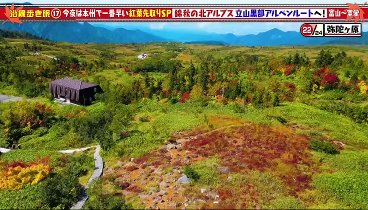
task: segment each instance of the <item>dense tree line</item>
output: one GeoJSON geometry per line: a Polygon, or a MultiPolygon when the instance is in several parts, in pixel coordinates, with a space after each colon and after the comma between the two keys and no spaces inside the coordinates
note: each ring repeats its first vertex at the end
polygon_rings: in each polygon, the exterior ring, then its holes
{"type": "Polygon", "coordinates": [[[40,40],[43,39],[39,37],[25,32],[17,32],[13,31],[3,30],[0,29],[0,38],[23,38],[36,39],[40,40]]]}
{"type": "MultiPolygon", "coordinates": [[[[211,55],[200,56],[200,61],[195,64],[192,62],[188,64],[183,64],[176,60],[164,60],[153,58],[144,60],[143,64],[138,64],[134,71],[144,75],[144,87],[149,94],[140,94],[150,97],[157,95],[168,97],[179,97],[188,92],[194,92],[204,97],[211,96],[221,96],[228,100],[234,100],[237,98],[242,98],[245,104],[250,103],[259,107],[275,106],[282,101],[292,101],[298,92],[311,93],[314,87],[326,89],[344,88],[344,84],[340,80],[337,72],[345,68],[349,68],[354,70],[347,70],[346,76],[352,81],[356,83],[361,80],[366,80],[366,75],[362,73],[357,73],[356,69],[365,69],[364,63],[360,58],[350,57],[343,51],[333,54],[328,50],[321,50],[313,64],[305,53],[296,53],[285,56],[280,63],[275,65],[275,60],[256,55],[237,54],[216,58],[211,55]],[[278,83],[278,87],[268,82],[263,81],[266,78],[272,78],[278,71],[280,67],[286,69],[281,71],[285,76],[294,75],[299,79],[300,83],[285,82],[281,79],[278,83]],[[145,74],[148,72],[159,72],[168,74],[168,87],[165,87],[163,80],[156,81],[145,74]],[[356,72],[350,75],[351,71],[356,72]]],[[[353,84],[351,88],[355,88],[353,84]]]]}

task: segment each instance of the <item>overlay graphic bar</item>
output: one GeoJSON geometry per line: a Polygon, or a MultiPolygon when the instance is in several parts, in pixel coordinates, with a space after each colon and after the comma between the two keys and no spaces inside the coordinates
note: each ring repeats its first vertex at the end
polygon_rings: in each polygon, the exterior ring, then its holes
{"type": "Polygon", "coordinates": [[[368,20],[368,9],[367,5],[360,6],[356,4],[352,7],[349,3],[345,6],[328,5],[326,6],[290,6],[284,5],[256,6],[252,5],[230,6],[216,6],[212,5],[202,6],[176,6],[171,5],[155,6],[129,5],[119,6],[111,5],[106,6],[96,5],[98,6],[88,5],[84,6],[78,5],[57,6],[49,5],[5,5],[0,7],[0,21],[8,21],[18,23],[25,21],[247,21],[251,22],[258,21],[306,21],[339,21],[362,22],[368,20]]]}
{"type": "Polygon", "coordinates": [[[362,35],[362,27],[361,23],[304,23],[300,28],[300,32],[303,36],[308,37],[361,37],[362,35]]]}

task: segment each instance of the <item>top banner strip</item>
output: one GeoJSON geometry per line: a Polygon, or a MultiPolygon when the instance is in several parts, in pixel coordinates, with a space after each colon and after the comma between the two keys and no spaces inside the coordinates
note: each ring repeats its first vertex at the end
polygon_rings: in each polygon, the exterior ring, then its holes
{"type": "Polygon", "coordinates": [[[70,5],[66,6],[46,5],[6,5],[0,8],[0,21],[20,24],[29,21],[74,21],[78,22],[89,21],[99,21],[103,22],[114,21],[176,21],[180,22],[191,21],[241,21],[248,22],[293,21],[297,22],[308,21],[336,21],[363,22],[368,20],[368,6],[365,4],[361,5],[348,3],[345,5],[330,5],[318,6],[304,5],[264,5],[260,6],[254,5],[226,5],[222,6],[208,5],[161,5],[163,6],[141,5],[106,5],[102,6],[88,5],[70,5]]]}

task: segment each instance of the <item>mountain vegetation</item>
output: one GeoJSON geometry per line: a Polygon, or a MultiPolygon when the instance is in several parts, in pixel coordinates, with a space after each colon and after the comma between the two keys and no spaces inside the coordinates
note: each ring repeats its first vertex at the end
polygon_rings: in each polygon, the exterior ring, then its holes
{"type": "Polygon", "coordinates": [[[93,150],[64,156],[58,150],[96,145],[101,145],[105,166],[103,176],[91,185],[87,192],[89,199],[85,205],[87,209],[176,208],[262,208],[285,209],[314,208],[318,209],[337,208],[367,208],[368,184],[368,137],[368,65],[367,48],[363,46],[253,47],[176,43],[117,44],[71,43],[51,41],[13,32],[1,32],[3,38],[0,44],[0,94],[24,97],[22,101],[0,103],[0,147],[14,148],[11,152],[0,154],[0,208],[38,208],[69,209],[78,199],[94,168],[93,150]],[[104,90],[90,107],[59,104],[50,96],[48,88],[51,81],[66,76],[97,84],[104,90]],[[144,59],[137,58],[142,52],[149,55],[144,59]]]}

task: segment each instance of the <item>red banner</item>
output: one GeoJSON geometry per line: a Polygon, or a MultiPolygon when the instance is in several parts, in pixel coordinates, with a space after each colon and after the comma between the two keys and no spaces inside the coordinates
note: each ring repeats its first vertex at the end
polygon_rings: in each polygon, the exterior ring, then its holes
{"type": "Polygon", "coordinates": [[[86,7],[76,6],[65,6],[61,7],[28,5],[20,6],[5,6],[0,9],[0,21],[8,21],[18,23],[25,21],[135,21],[201,21],[278,21],[328,21],[345,20],[355,22],[360,22],[368,20],[368,8],[353,4],[356,6],[347,5],[346,7],[336,6],[323,7],[319,6],[285,6],[281,5],[259,6],[248,5],[240,6],[215,6],[211,5],[198,7],[188,6],[178,6],[150,7],[118,6],[96,7],[90,5],[86,7]]]}

